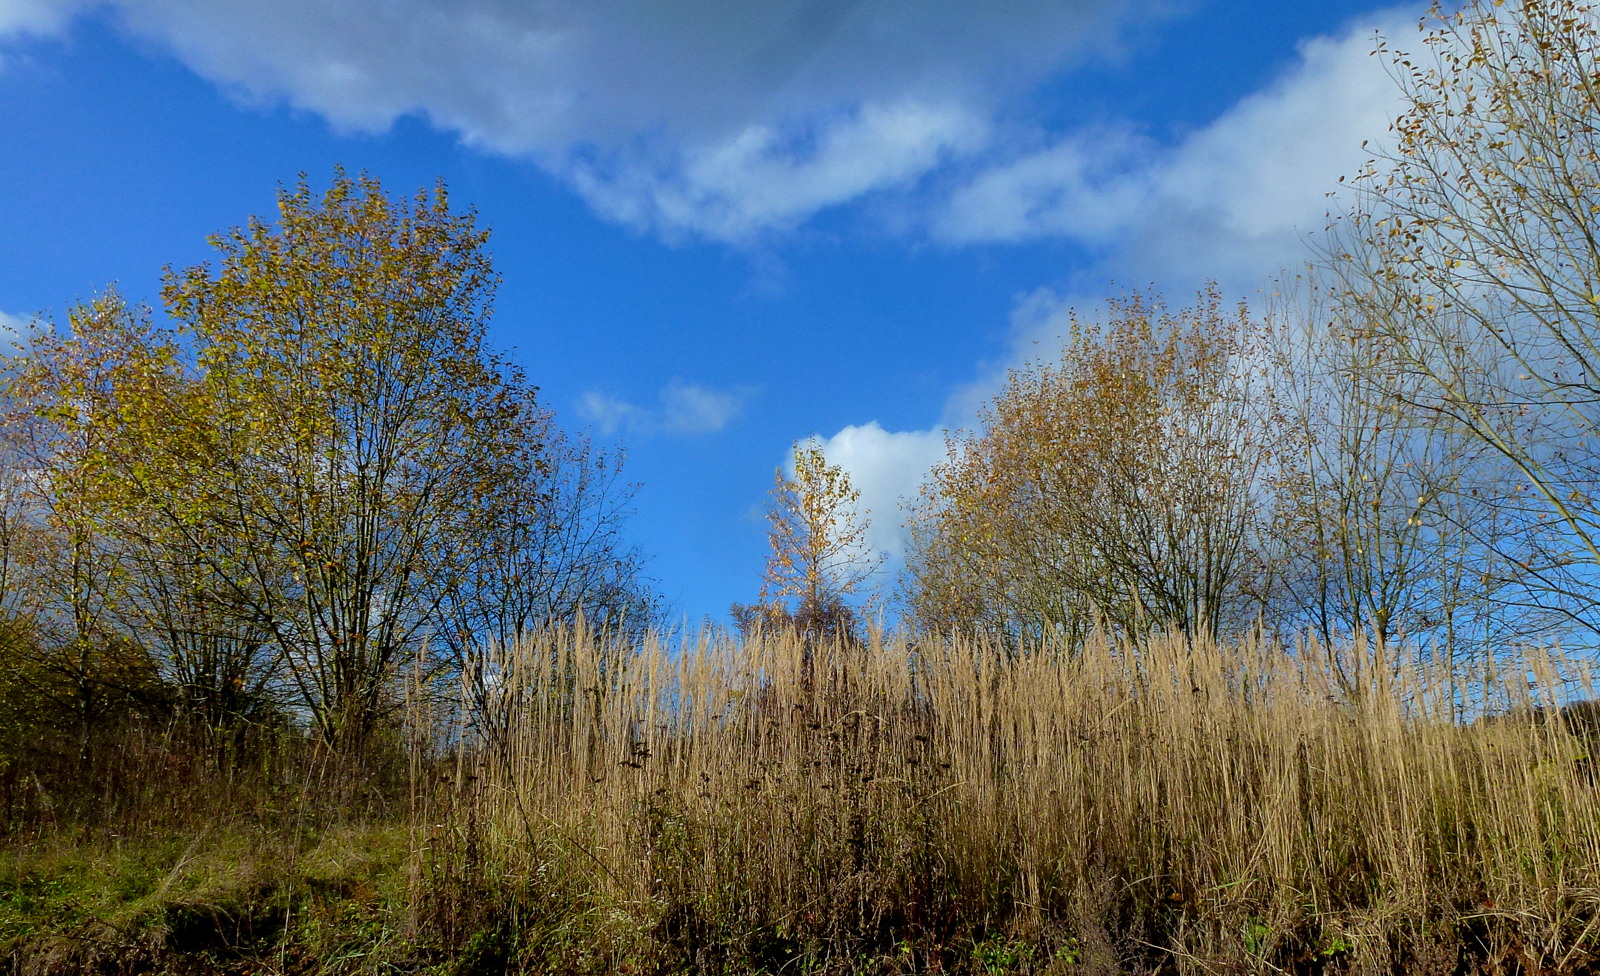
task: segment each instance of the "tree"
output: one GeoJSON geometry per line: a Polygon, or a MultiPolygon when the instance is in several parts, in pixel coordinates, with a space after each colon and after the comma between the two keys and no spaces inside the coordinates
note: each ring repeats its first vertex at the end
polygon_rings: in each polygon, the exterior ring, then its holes
{"type": "Polygon", "coordinates": [[[74,310],[67,330],[39,329],[26,353],[12,359],[9,426],[26,470],[17,483],[32,492],[30,523],[59,537],[25,565],[29,593],[58,595],[39,602],[40,630],[73,621],[72,647],[109,647],[108,634],[152,651],[184,710],[220,727],[280,701],[303,713],[330,743],[359,747],[398,697],[401,665],[476,675],[488,651],[552,624],[583,618],[604,627],[649,626],[657,609],[636,553],[619,536],[632,489],[620,483],[619,462],[560,432],[521,372],[486,344],[496,276],[473,214],[451,211],[443,187],[396,202],[373,179],[337,173],[325,194],[315,198],[304,180],[280,192],[277,222],[255,220],[213,240],[221,263],[167,272],[163,294],[173,326],[158,327],[114,293],[74,310]]]}
{"type": "Polygon", "coordinates": [[[143,318],[114,292],[72,310],[71,324],[96,352],[67,364],[52,341],[53,332],[35,330],[30,344],[35,351],[8,377],[5,421],[7,464],[7,563],[16,566],[7,581],[6,643],[9,671],[39,705],[37,715],[66,725],[83,755],[93,734],[141,702],[155,704],[155,664],[146,646],[127,632],[117,612],[128,581],[105,517],[109,485],[100,462],[111,447],[102,413],[119,378],[145,372],[151,348],[139,340],[123,344],[98,342],[109,334],[142,339],[143,318]]]}
{"type": "Polygon", "coordinates": [[[486,347],[486,329],[497,279],[473,214],[452,212],[442,185],[409,201],[391,201],[372,177],[349,178],[339,172],[319,201],[304,180],[280,194],[276,225],[255,220],[213,240],[222,262],[168,273],[163,293],[170,313],[192,337],[216,450],[210,470],[195,473],[202,495],[224,503],[205,520],[221,519],[240,537],[240,552],[211,558],[213,567],[274,641],[290,679],[325,737],[359,743],[393,699],[395,669],[425,651],[449,575],[474,545],[475,512],[508,479],[538,478],[543,468],[519,424],[530,414],[535,394],[520,372],[486,347]]]}
{"type": "Polygon", "coordinates": [[[1386,339],[1368,334],[1357,310],[1315,272],[1283,283],[1267,316],[1267,358],[1272,368],[1271,419],[1281,446],[1275,466],[1274,533],[1283,554],[1272,619],[1287,635],[1314,634],[1327,648],[1351,649],[1356,635],[1366,637],[1367,661],[1345,652],[1347,689],[1362,687],[1365,667],[1391,668],[1402,642],[1428,647],[1451,664],[1475,648],[1506,636],[1512,616],[1493,613],[1503,573],[1495,547],[1476,545],[1457,526],[1470,524],[1481,538],[1497,538],[1507,530],[1484,491],[1501,474],[1482,449],[1435,415],[1411,410],[1396,396],[1386,339]]]}
{"type": "Polygon", "coordinates": [[[920,501],[908,564],[908,589],[914,615],[923,627],[937,631],[982,631],[1001,636],[1015,650],[1045,637],[1074,647],[1095,626],[1134,636],[1169,629],[1202,636],[1244,626],[1258,614],[1265,553],[1259,517],[1271,444],[1255,421],[1251,385],[1250,325],[1245,308],[1227,311],[1213,288],[1192,308],[1170,313],[1158,297],[1139,295],[1109,303],[1106,322],[1098,327],[1075,316],[1060,361],[1019,368],[982,414],[982,431],[949,437],[947,461],[937,467],[920,501]]]}
{"type": "Polygon", "coordinates": [[[1472,0],[1454,14],[1436,7],[1423,25],[1422,50],[1414,55],[1381,43],[1407,107],[1394,125],[1394,150],[1379,155],[1356,181],[1357,201],[1337,231],[1329,262],[1367,334],[1385,344],[1391,399],[1457,431],[1504,460],[1515,474],[1499,484],[1493,501],[1510,532],[1474,541],[1498,550],[1515,573],[1501,581],[1571,633],[1576,628],[1600,636],[1593,595],[1600,563],[1600,469],[1594,443],[1600,388],[1600,110],[1600,13],[1589,0],[1472,0]]]}
{"type": "Polygon", "coordinates": [[[821,446],[813,441],[797,442],[792,449],[793,475],[777,470],[767,512],[769,527],[769,556],[758,603],[753,606],[733,605],[733,615],[743,630],[778,625],[793,627],[810,644],[855,636],[856,614],[846,599],[858,592],[882,563],[881,555],[873,555],[866,541],[867,524],[858,514],[859,495],[841,466],[829,463],[821,446]]]}
{"type": "Polygon", "coordinates": [[[186,371],[177,334],[152,325],[148,310],[131,306],[115,290],[71,310],[65,333],[49,323],[35,323],[27,355],[16,357],[10,390],[14,429],[34,431],[28,454],[41,513],[71,505],[99,540],[84,564],[115,583],[103,600],[107,627],[150,650],[185,713],[211,728],[230,726],[273,704],[267,690],[277,671],[270,635],[218,568],[246,542],[240,526],[225,519],[217,494],[203,490],[204,476],[219,460],[203,387],[186,371]]]}
{"type": "Polygon", "coordinates": [[[468,533],[476,544],[458,549],[445,576],[433,640],[461,673],[479,730],[495,742],[503,741],[516,708],[504,682],[505,651],[551,628],[589,628],[606,648],[617,642],[637,644],[662,618],[661,604],[645,574],[643,555],[622,536],[635,487],[621,483],[622,458],[599,452],[583,438],[563,435],[547,412],[530,413],[518,426],[526,437],[524,455],[507,459],[523,470],[500,478],[472,513],[468,533]]]}

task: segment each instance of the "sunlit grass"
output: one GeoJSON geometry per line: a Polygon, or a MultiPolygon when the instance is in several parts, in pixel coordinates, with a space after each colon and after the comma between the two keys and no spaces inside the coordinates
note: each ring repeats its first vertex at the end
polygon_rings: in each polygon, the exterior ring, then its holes
{"type": "Polygon", "coordinates": [[[1454,672],[1406,657],[1374,668],[1368,651],[1155,641],[1133,648],[1093,641],[1080,654],[1006,658],[977,642],[884,640],[811,649],[782,636],[739,643],[714,635],[623,650],[570,630],[511,649],[493,667],[486,712],[458,708],[474,695],[415,685],[403,735],[383,788],[319,770],[312,752],[225,789],[195,787],[183,810],[160,811],[160,789],[92,830],[24,823],[0,867],[0,934],[16,957],[89,931],[158,958],[251,959],[289,971],[801,972],[1324,972],[1584,971],[1594,965],[1600,921],[1600,812],[1591,765],[1592,728],[1541,706],[1587,695],[1583,669],[1542,650],[1454,672]],[[1473,721],[1484,708],[1511,718],[1473,721]]]}

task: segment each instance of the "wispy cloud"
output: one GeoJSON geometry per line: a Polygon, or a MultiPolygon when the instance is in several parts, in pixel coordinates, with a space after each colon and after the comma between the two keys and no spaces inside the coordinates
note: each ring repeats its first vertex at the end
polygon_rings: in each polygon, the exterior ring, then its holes
{"type": "Polygon", "coordinates": [[[1048,147],[984,167],[936,208],[928,225],[934,237],[955,244],[1070,238],[1108,253],[1097,272],[1127,272],[1136,280],[1210,277],[1253,289],[1265,275],[1306,258],[1305,240],[1323,229],[1340,177],[1353,175],[1382,143],[1403,104],[1380,59],[1372,56],[1375,29],[1401,39],[1415,34],[1415,11],[1396,11],[1362,21],[1339,35],[1304,41],[1294,64],[1269,85],[1170,147],[1111,127],[1062,133],[1048,147]]]}
{"type": "MultiPolygon", "coordinates": [[[[403,116],[416,115],[486,151],[532,159],[576,188],[603,214],[643,229],[737,241],[795,226],[824,210],[884,192],[910,189],[929,174],[993,147],[994,122],[1043,79],[1118,47],[1124,28],[1165,15],[1171,0],[1015,0],[993,5],[957,0],[781,0],[733,4],[704,0],[373,0],[275,0],[269,4],[201,0],[103,0],[92,5],[128,32],[165,47],[195,71],[246,100],[289,103],[353,131],[381,131],[403,116]]],[[[0,0],[0,30],[56,30],[77,5],[72,0],[0,0]]]]}
{"type": "Polygon", "coordinates": [[[0,72],[20,60],[5,42],[55,36],[63,32],[78,9],[86,5],[87,0],[0,0],[0,72]]]}
{"type": "Polygon", "coordinates": [[[621,222],[669,233],[688,231],[724,241],[748,241],[767,231],[789,229],[832,206],[907,185],[949,160],[969,155],[987,144],[987,122],[963,106],[909,101],[890,104],[871,103],[804,127],[786,128],[768,124],[754,124],[718,142],[697,146],[684,153],[679,166],[665,172],[640,170],[627,161],[605,165],[584,161],[573,164],[570,175],[575,185],[600,211],[621,222]]]}
{"type": "Polygon", "coordinates": [[[742,411],[748,398],[748,392],[737,390],[719,390],[674,379],[659,392],[655,404],[645,407],[604,392],[592,391],[583,394],[578,403],[578,413],[605,437],[624,432],[639,434],[665,433],[679,435],[700,435],[716,433],[727,427],[742,411]]]}
{"type": "Polygon", "coordinates": [[[588,391],[579,400],[577,406],[580,416],[595,427],[602,436],[613,436],[644,413],[640,408],[612,395],[595,391],[588,391]]]}
{"type": "Polygon", "coordinates": [[[707,434],[721,431],[742,412],[746,397],[743,393],[717,390],[673,379],[660,394],[660,422],[662,428],[672,433],[689,434],[707,434]]]}
{"type": "Polygon", "coordinates": [[[1208,281],[1217,281],[1230,298],[1252,300],[1278,273],[1297,271],[1315,256],[1315,243],[1349,187],[1339,179],[1354,174],[1389,143],[1391,123],[1404,106],[1381,58],[1372,56],[1375,31],[1405,44],[1416,36],[1417,12],[1398,9],[1365,18],[1336,35],[1305,40],[1295,60],[1271,83],[1173,145],[1165,146],[1124,128],[1106,127],[1066,133],[1046,147],[981,168],[928,214],[928,233],[951,245],[1004,244],[1063,238],[1083,243],[1097,256],[1063,280],[1016,295],[1010,313],[1010,345],[1001,356],[976,364],[972,378],[948,397],[943,421],[969,427],[1013,367],[1058,353],[1074,309],[1092,320],[1119,289],[1155,286],[1180,306],[1208,281]]]}
{"type": "Polygon", "coordinates": [[[67,24],[78,9],[86,6],[86,0],[0,0],[0,39],[10,35],[48,35],[60,32],[67,24]]]}

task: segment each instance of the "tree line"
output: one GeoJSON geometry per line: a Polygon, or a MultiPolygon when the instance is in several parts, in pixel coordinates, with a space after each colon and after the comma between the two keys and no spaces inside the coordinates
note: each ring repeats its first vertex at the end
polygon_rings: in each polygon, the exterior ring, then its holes
{"type": "MultiPolygon", "coordinates": [[[[1097,630],[1139,640],[1166,631],[1213,639],[1263,631],[1289,646],[1303,636],[1367,649],[1350,667],[1390,667],[1403,641],[1453,660],[1485,655],[1516,641],[1592,646],[1600,635],[1600,490],[1595,438],[1600,417],[1600,12],[1587,0],[1528,0],[1505,4],[1472,1],[1455,11],[1435,6],[1424,20],[1417,51],[1376,42],[1404,101],[1387,143],[1354,178],[1305,272],[1281,276],[1258,309],[1227,303],[1214,286],[1177,309],[1156,293],[1134,293],[1072,318],[1059,355],[1014,369],[971,431],[955,431],[906,523],[912,539],[900,592],[905,623],[925,634],[983,633],[1009,652],[1080,646],[1097,630]]],[[[835,595],[860,582],[848,559],[839,560],[835,595]]],[[[799,464],[790,490],[807,483],[799,464]]]]}

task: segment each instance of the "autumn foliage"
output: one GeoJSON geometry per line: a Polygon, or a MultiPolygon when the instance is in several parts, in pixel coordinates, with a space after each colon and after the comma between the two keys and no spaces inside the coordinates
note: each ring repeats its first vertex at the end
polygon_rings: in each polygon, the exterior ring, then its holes
{"type": "Polygon", "coordinates": [[[850,602],[882,562],[882,557],[873,555],[866,541],[866,525],[858,513],[859,493],[851,484],[847,473],[838,465],[829,463],[822,448],[814,442],[800,442],[792,447],[793,474],[776,471],[766,514],[769,525],[769,555],[757,604],[734,604],[732,614],[739,629],[748,636],[765,629],[795,631],[808,643],[858,639],[861,621],[859,609],[850,602]]]}
{"type": "Polygon", "coordinates": [[[1204,637],[1240,633],[1255,614],[1266,561],[1261,504],[1274,446],[1254,414],[1254,330],[1245,307],[1228,308],[1214,289],[1200,295],[1196,306],[1171,312],[1157,296],[1137,295],[1108,304],[1103,322],[1074,316],[1061,358],[1017,369],[980,418],[981,431],[951,437],[947,461],[936,468],[914,522],[915,546],[910,562],[912,604],[919,624],[938,633],[984,631],[1015,648],[1047,637],[1073,647],[1098,628],[1136,638],[1168,630],[1204,637]]]}
{"type": "Polygon", "coordinates": [[[486,343],[496,276],[473,214],[452,210],[442,187],[407,200],[390,199],[374,179],[337,174],[321,197],[301,183],[280,193],[277,221],[256,220],[213,239],[219,262],[168,272],[163,293],[169,325],[111,292],[72,311],[65,330],[43,325],[11,365],[7,431],[12,480],[6,498],[15,527],[4,599],[43,675],[60,671],[79,685],[81,726],[89,727],[107,647],[145,661],[172,708],[218,730],[285,713],[301,715],[324,741],[360,747],[399,703],[401,674],[473,673],[490,647],[576,617],[647,626],[655,608],[638,575],[638,557],[615,533],[628,499],[611,460],[561,432],[519,369],[486,343]]]}

